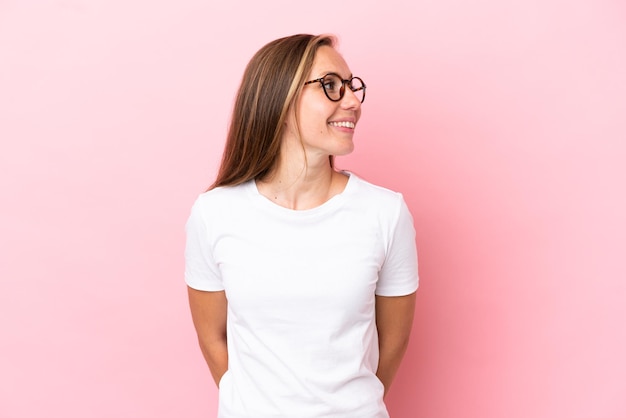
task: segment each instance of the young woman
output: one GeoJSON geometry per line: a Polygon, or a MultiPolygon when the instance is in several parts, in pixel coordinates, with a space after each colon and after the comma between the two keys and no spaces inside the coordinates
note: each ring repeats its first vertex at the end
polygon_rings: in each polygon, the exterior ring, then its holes
{"type": "Polygon", "coordinates": [[[383,400],[406,350],[412,323],[418,278],[414,230],[411,216],[401,195],[369,183],[352,174],[334,169],[334,156],[351,153],[367,85],[352,73],[329,36],[296,35],[272,41],[257,52],[248,65],[237,96],[220,171],[214,184],[195,201],[187,226],[186,273],[191,311],[202,352],[219,390],[219,418],[388,418],[383,400]]]}

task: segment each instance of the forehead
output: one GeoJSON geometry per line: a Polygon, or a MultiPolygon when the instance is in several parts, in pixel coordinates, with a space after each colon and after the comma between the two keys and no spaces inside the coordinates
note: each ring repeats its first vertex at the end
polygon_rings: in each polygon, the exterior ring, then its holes
{"type": "Polygon", "coordinates": [[[311,77],[321,77],[331,72],[336,73],[345,78],[349,78],[351,76],[351,72],[347,64],[341,55],[333,47],[327,46],[322,46],[317,50],[311,70],[311,77]]]}

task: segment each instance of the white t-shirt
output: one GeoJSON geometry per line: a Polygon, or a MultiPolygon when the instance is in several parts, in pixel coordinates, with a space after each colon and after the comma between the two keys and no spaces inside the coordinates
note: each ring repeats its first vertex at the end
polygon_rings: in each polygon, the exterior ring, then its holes
{"type": "Polygon", "coordinates": [[[375,375],[378,363],[378,343],[375,319],[375,295],[396,296],[412,294],[418,286],[415,234],[411,216],[401,194],[368,183],[351,173],[345,191],[314,209],[295,211],[275,204],[260,194],[253,180],[238,186],[217,188],[200,195],[193,207],[187,226],[187,237],[185,281],[191,288],[207,291],[225,291],[228,302],[227,322],[228,370],[219,383],[219,418],[388,418],[383,399],[383,385],[375,375]]]}

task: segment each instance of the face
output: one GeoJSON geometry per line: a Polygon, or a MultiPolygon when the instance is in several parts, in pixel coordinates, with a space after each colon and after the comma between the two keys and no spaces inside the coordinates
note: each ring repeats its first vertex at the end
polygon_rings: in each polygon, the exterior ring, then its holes
{"type": "MultiPolygon", "coordinates": [[[[347,155],[354,149],[352,138],[361,114],[361,102],[346,84],[345,93],[341,100],[334,102],[328,99],[320,82],[304,85],[298,104],[298,116],[302,141],[309,157],[326,158],[330,155],[347,155]]],[[[350,79],[352,74],[343,57],[333,48],[329,46],[322,46],[317,51],[312,68],[307,80],[311,80],[323,77],[329,73],[336,73],[343,79],[350,79]]],[[[288,123],[288,132],[298,132],[292,117],[288,123]]]]}

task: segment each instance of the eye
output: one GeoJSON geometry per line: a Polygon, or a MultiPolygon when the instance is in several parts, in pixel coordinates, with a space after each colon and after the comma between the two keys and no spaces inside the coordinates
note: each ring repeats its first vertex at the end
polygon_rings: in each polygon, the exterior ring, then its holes
{"type": "Polygon", "coordinates": [[[333,74],[329,74],[324,77],[322,82],[325,90],[330,93],[331,92],[337,92],[340,90],[342,82],[341,80],[342,79],[337,76],[333,74]]]}
{"type": "Polygon", "coordinates": [[[328,91],[332,91],[336,89],[336,85],[337,85],[336,81],[332,79],[324,79],[323,81],[323,85],[326,90],[328,91]]]}

